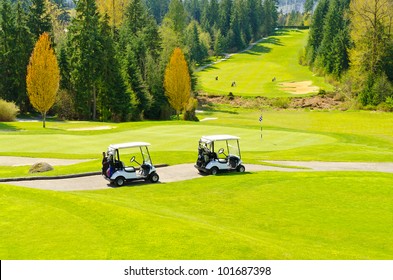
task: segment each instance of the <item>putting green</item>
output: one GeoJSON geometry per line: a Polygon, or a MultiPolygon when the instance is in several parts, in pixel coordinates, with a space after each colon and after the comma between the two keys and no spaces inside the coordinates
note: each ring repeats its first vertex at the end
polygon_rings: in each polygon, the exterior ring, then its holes
{"type": "Polygon", "coordinates": [[[15,154],[22,153],[37,153],[54,154],[58,153],[78,155],[91,154],[96,154],[99,158],[103,150],[104,152],[109,144],[137,141],[146,141],[152,144],[151,151],[186,151],[195,152],[199,138],[203,135],[222,134],[232,134],[241,137],[241,151],[273,151],[290,149],[313,145],[320,145],[332,143],[336,141],[334,138],[320,134],[273,130],[264,130],[262,141],[259,128],[247,128],[212,126],[206,126],[201,124],[179,125],[167,125],[163,126],[149,126],[126,131],[107,133],[100,135],[45,134],[37,135],[37,141],[31,141],[31,135],[1,135],[0,138],[1,152],[13,153],[15,154]],[[61,149],[58,147],[61,142],[61,149]],[[14,143],[10,147],[9,143],[14,143]]]}

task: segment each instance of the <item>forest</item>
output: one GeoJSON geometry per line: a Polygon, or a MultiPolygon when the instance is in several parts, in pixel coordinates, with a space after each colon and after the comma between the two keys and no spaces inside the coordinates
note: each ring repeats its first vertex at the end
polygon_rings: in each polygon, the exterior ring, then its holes
{"type": "Polygon", "coordinates": [[[348,98],[356,100],[359,104],[359,108],[370,109],[380,109],[384,111],[393,111],[393,5],[393,0],[319,0],[313,14],[308,43],[300,59],[303,64],[311,66],[315,73],[329,77],[336,85],[338,90],[348,98]]]}
{"type": "MultiPolygon", "coordinates": [[[[81,0],[73,2],[60,0],[0,0],[0,98],[6,101],[15,103],[22,115],[33,111],[26,89],[26,73],[32,51],[40,35],[45,32],[49,33],[57,58],[60,74],[60,84],[57,99],[50,113],[64,119],[115,121],[123,121],[147,119],[168,119],[174,112],[165,94],[164,81],[165,70],[175,48],[180,48],[185,56],[191,78],[191,87],[195,87],[196,80],[193,76],[193,69],[209,57],[240,50],[250,43],[274,32],[278,21],[277,0],[167,0],[163,1],[141,0],[118,0],[112,1],[96,0],[81,0]]],[[[190,102],[189,108],[184,111],[195,109],[195,102],[190,102]]]]}
{"type": "Polygon", "coordinates": [[[56,56],[59,70],[59,88],[55,102],[49,113],[63,119],[114,121],[124,121],[148,119],[168,119],[182,110],[186,119],[195,119],[193,112],[197,106],[193,94],[197,81],[193,73],[195,69],[209,59],[242,50],[251,43],[271,34],[281,25],[310,26],[308,43],[299,53],[299,63],[309,67],[318,75],[326,77],[345,98],[356,101],[356,108],[393,110],[393,0],[322,0],[288,1],[266,0],[117,0],[110,1],[100,0],[0,0],[0,102],[12,102],[13,109],[24,115],[35,111],[29,99],[26,85],[27,68],[35,45],[42,34],[48,32],[56,56]],[[175,48],[179,48],[187,63],[191,86],[189,101],[182,104],[180,110],[171,104],[165,88],[165,73],[175,48]],[[288,14],[282,13],[280,9],[289,5],[300,7],[288,14]]]}

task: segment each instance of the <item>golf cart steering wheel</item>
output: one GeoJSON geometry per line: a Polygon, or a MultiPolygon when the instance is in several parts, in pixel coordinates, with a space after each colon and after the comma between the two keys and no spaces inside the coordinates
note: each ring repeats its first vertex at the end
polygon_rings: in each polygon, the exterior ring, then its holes
{"type": "Polygon", "coordinates": [[[142,165],[135,160],[135,156],[132,156],[130,160],[131,164],[132,162],[136,162],[138,165],[142,165]]]}
{"type": "Polygon", "coordinates": [[[226,155],[224,152],[224,148],[221,148],[218,150],[218,154],[224,154],[225,157],[226,155]]]}

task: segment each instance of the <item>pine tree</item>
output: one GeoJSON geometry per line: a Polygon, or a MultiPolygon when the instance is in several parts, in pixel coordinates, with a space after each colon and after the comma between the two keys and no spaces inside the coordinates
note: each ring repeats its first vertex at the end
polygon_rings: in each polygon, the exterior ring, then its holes
{"type": "Polygon", "coordinates": [[[200,41],[198,29],[196,21],[192,21],[194,22],[191,22],[186,31],[186,38],[185,40],[190,52],[189,54],[190,60],[197,63],[201,63],[205,58],[207,56],[207,52],[205,53],[202,45],[200,41]]]}
{"type": "Polygon", "coordinates": [[[314,13],[310,30],[309,37],[306,49],[307,51],[307,60],[310,65],[313,65],[319,50],[320,45],[323,39],[323,34],[325,18],[328,11],[329,5],[329,0],[320,0],[316,8],[314,13]]]}
{"type": "Polygon", "coordinates": [[[171,56],[169,64],[166,68],[165,73],[164,83],[165,93],[171,106],[175,109],[178,119],[181,112],[185,109],[188,104],[191,97],[191,82],[187,63],[184,57],[183,53],[180,48],[176,48],[171,56]]]}
{"type": "Polygon", "coordinates": [[[232,4],[232,0],[221,0],[219,5],[218,16],[218,28],[221,32],[221,33],[225,38],[228,34],[230,29],[231,19],[232,4]]]}
{"type": "Polygon", "coordinates": [[[16,101],[13,90],[16,77],[14,72],[13,74],[13,63],[14,55],[12,51],[14,47],[15,21],[15,15],[8,0],[3,0],[0,7],[0,16],[1,20],[0,24],[0,98],[4,99],[8,101],[16,101]]]}
{"type": "Polygon", "coordinates": [[[97,107],[97,83],[100,77],[100,59],[103,50],[101,44],[100,32],[98,28],[100,25],[99,21],[100,17],[95,4],[95,0],[78,0],[76,8],[76,15],[72,22],[70,29],[68,43],[68,52],[70,56],[71,81],[73,85],[77,106],[76,110],[81,118],[88,119],[96,119],[97,107]]]}
{"type": "Polygon", "coordinates": [[[340,77],[343,71],[347,70],[349,66],[348,50],[350,41],[348,23],[345,19],[345,15],[348,11],[349,5],[349,0],[331,0],[329,3],[329,8],[324,21],[323,38],[317,54],[318,65],[317,66],[329,74],[333,74],[337,77],[340,77]]]}
{"type": "Polygon", "coordinates": [[[187,15],[184,9],[184,7],[181,1],[182,0],[171,0],[170,4],[169,5],[169,10],[166,16],[172,20],[174,24],[174,30],[179,34],[181,34],[184,30],[186,26],[187,15]]]}
{"type": "Polygon", "coordinates": [[[47,12],[47,8],[46,5],[45,0],[31,0],[31,5],[29,9],[28,20],[28,25],[30,30],[33,35],[35,40],[43,33],[46,32],[51,32],[52,30],[52,25],[50,16],[47,12]]]}
{"type": "Polygon", "coordinates": [[[121,74],[121,70],[115,50],[115,43],[112,37],[112,32],[109,23],[109,17],[106,15],[100,24],[100,37],[102,48],[105,50],[100,59],[101,65],[99,73],[99,80],[97,86],[97,98],[98,108],[102,120],[106,121],[110,120],[115,121],[127,121],[130,113],[130,96],[126,89],[126,87],[121,74]]]}
{"type": "Polygon", "coordinates": [[[56,99],[56,95],[59,87],[60,73],[56,56],[52,47],[50,38],[48,33],[44,32],[39,38],[33,50],[27,70],[26,82],[28,95],[31,103],[36,110],[42,114],[43,120],[43,126],[45,129],[46,114],[53,105],[56,99]]]}
{"type": "Polygon", "coordinates": [[[26,89],[26,71],[30,55],[33,48],[32,37],[26,25],[26,15],[19,1],[13,9],[8,0],[3,0],[0,9],[0,13],[2,20],[0,26],[0,96],[6,100],[15,102],[20,108],[22,112],[26,112],[30,109],[26,89]]]}

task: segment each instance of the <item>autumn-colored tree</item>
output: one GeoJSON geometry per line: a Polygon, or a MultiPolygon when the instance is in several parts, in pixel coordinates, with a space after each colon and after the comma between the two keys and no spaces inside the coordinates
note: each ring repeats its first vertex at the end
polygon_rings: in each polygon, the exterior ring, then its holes
{"type": "Polygon", "coordinates": [[[124,12],[126,8],[132,0],[96,0],[97,5],[98,9],[102,15],[103,15],[107,14],[110,18],[109,22],[111,26],[115,28],[119,27],[122,23],[124,18],[124,12]]]}
{"type": "Polygon", "coordinates": [[[191,97],[191,81],[186,60],[182,51],[180,48],[175,48],[175,49],[166,68],[165,72],[164,83],[165,93],[171,106],[175,109],[178,118],[181,111],[185,109],[191,97]]]}
{"type": "Polygon", "coordinates": [[[27,75],[26,80],[28,96],[33,107],[42,114],[43,120],[43,126],[45,129],[46,114],[53,105],[56,99],[56,95],[59,87],[60,73],[56,56],[51,45],[51,40],[48,33],[44,32],[39,38],[31,55],[29,64],[27,68],[27,75]]]}

